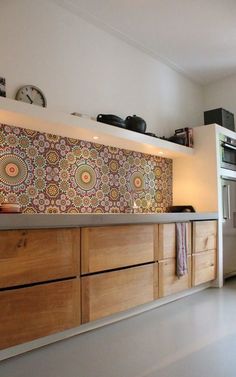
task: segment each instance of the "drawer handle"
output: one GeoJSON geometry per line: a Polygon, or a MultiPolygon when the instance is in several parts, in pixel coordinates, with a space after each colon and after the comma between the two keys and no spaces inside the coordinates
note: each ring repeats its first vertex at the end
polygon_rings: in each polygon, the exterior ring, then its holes
{"type": "Polygon", "coordinates": [[[205,240],[205,250],[208,246],[208,244],[213,237],[214,239],[215,235],[213,234],[211,234],[207,236],[205,240]]]}
{"type": "Polygon", "coordinates": [[[26,247],[27,243],[27,239],[25,238],[21,239],[20,239],[17,245],[17,248],[26,247]]]}
{"type": "Polygon", "coordinates": [[[23,244],[23,240],[21,239],[20,239],[17,244],[17,248],[21,248],[23,244]]]}
{"type": "Polygon", "coordinates": [[[205,240],[205,250],[207,248],[208,242],[208,237],[209,239],[208,235],[207,238],[205,240]]]}

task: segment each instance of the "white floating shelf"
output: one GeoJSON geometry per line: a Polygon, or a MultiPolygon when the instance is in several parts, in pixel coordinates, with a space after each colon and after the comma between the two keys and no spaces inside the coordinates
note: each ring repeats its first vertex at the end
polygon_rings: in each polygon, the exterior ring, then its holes
{"type": "Polygon", "coordinates": [[[172,158],[190,156],[194,153],[193,149],[154,137],[101,123],[88,119],[82,118],[61,112],[28,104],[11,99],[0,97],[0,123],[34,130],[58,135],[97,143],[149,154],[172,158]],[[94,140],[94,136],[99,138],[94,140]]]}

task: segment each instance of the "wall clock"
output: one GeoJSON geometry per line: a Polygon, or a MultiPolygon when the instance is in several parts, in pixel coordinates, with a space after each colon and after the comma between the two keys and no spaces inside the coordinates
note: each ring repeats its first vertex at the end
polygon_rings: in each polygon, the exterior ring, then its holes
{"type": "Polygon", "coordinates": [[[31,85],[25,85],[18,90],[16,94],[16,100],[22,101],[27,103],[37,105],[42,107],[46,107],[47,103],[46,99],[43,93],[40,89],[35,86],[31,85]]]}

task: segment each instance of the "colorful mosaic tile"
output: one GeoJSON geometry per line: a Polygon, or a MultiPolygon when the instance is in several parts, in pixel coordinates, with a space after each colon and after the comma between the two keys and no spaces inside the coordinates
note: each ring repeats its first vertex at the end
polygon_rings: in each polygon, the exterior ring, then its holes
{"type": "Polygon", "coordinates": [[[116,213],[129,212],[134,203],[139,207],[141,212],[165,212],[172,203],[172,161],[169,159],[87,142],[34,131],[6,125],[0,125],[0,202],[6,201],[19,203],[24,213],[116,213]]]}

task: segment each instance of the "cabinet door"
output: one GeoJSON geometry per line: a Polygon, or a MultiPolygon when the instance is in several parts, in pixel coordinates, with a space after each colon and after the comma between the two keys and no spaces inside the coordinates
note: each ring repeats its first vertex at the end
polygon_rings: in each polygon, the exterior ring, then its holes
{"type": "Polygon", "coordinates": [[[115,226],[99,227],[83,228],[82,231],[81,254],[82,258],[81,262],[82,266],[81,272],[84,274],[93,272],[109,270],[154,261],[154,233],[155,225],[126,225],[124,226],[115,226]]]}
{"type": "Polygon", "coordinates": [[[0,349],[5,348],[22,343],[57,332],[65,330],[80,325],[80,280],[75,278],[68,280],[29,287],[0,292],[0,306],[1,310],[0,333],[0,349]]]}
{"type": "MultiPolygon", "coordinates": [[[[169,258],[175,258],[176,256],[176,225],[175,223],[172,223],[168,224],[159,224],[159,232],[158,239],[159,243],[158,250],[158,261],[169,258]]],[[[188,225],[187,229],[188,249],[188,254],[191,254],[191,223],[187,223],[188,225]]]]}
{"type": "Polygon", "coordinates": [[[214,280],[216,277],[216,250],[211,250],[213,251],[209,251],[196,254],[193,254],[192,259],[192,285],[194,286],[210,281],[214,280]]]}
{"type": "Polygon", "coordinates": [[[159,297],[163,297],[191,288],[191,256],[188,256],[188,273],[185,275],[179,278],[176,275],[176,260],[175,258],[163,260],[158,263],[159,265],[159,297]]]}
{"type": "Polygon", "coordinates": [[[80,229],[47,229],[43,230],[22,230],[0,231],[0,288],[28,284],[61,278],[77,276],[79,274],[80,248],[80,229]]]}
{"type": "Polygon", "coordinates": [[[209,250],[213,250],[217,248],[217,221],[197,221],[193,223],[193,253],[203,252],[209,250]]]}
{"type": "Polygon", "coordinates": [[[85,276],[81,278],[82,284],[82,321],[83,323],[101,318],[151,301],[157,298],[158,292],[157,278],[158,276],[158,263],[129,268],[117,271],[107,272],[89,276],[85,276]]]}

